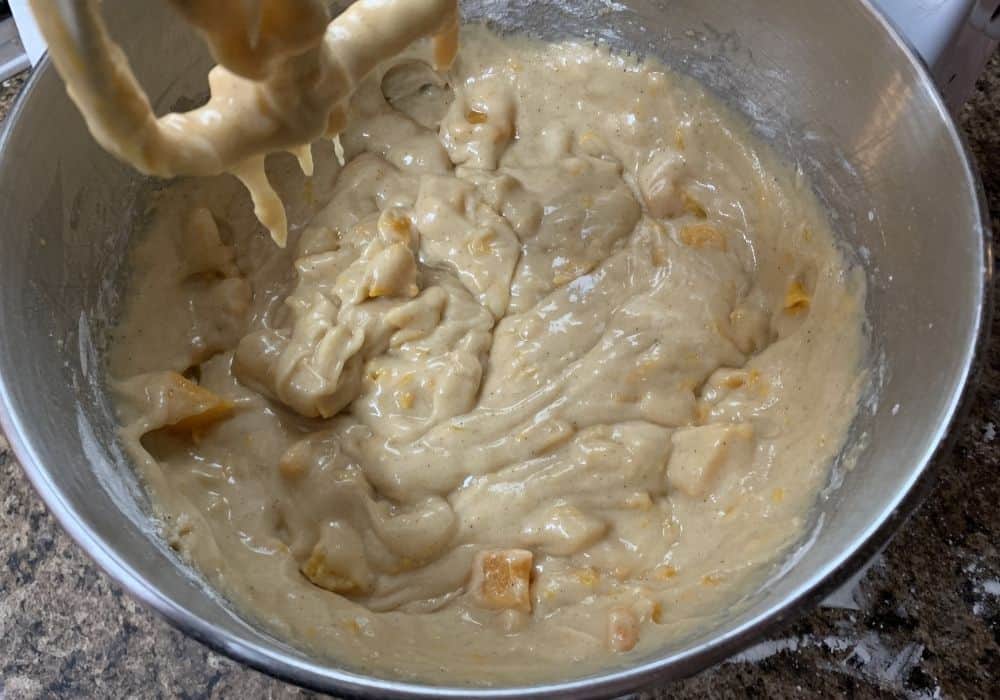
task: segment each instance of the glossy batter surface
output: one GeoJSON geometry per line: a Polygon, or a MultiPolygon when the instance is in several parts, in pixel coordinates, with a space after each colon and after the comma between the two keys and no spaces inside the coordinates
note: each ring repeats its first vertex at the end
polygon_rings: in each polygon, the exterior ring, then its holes
{"type": "Polygon", "coordinates": [[[346,165],[340,166],[331,146],[317,147],[315,176],[304,179],[290,159],[272,161],[271,176],[290,213],[290,246],[278,250],[255,220],[246,194],[227,178],[176,183],[160,195],[132,254],[131,294],[110,357],[125,435],[152,492],[172,544],[239,608],[294,642],[368,672],[441,683],[514,683],[569,677],[641,656],[706,623],[746,595],[799,536],[853,418],[863,375],[863,277],[848,268],[808,187],[748,134],[740,122],[698,88],[652,62],[639,64],[589,46],[532,44],[468,30],[457,63],[446,76],[433,72],[429,48],[419,47],[374,71],[352,100],[342,141],[346,165]]]}

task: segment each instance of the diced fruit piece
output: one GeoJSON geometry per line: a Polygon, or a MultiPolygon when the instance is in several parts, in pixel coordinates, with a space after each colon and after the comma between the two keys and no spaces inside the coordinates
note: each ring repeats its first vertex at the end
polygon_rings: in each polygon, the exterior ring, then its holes
{"type": "Polygon", "coordinates": [[[704,498],[710,494],[725,474],[735,472],[751,462],[755,445],[752,426],[745,423],[733,424],[716,424],[682,429],[675,432],[672,437],[673,449],[667,468],[668,482],[673,488],[693,498],[704,498]]]}
{"type": "Polygon", "coordinates": [[[707,218],[708,214],[703,205],[686,191],[682,195],[682,200],[686,211],[697,218],[702,219],[707,218]]]}
{"type": "Polygon", "coordinates": [[[711,249],[725,252],[728,246],[726,240],[721,232],[717,228],[710,224],[704,223],[699,223],[686,226],[680,231],[680,239],[687,246],[699,249],[711,249]]]}
{"type": "Polygon", "coordinates": [[[235,277],[239,272],[234,262],[235,254],[232,248],[222,242],[218,226],[211,211],[201,206],[190,211],[185,222],[179,229],[177,243],[186,276],[210,273],[223,277],[235,277]]]}
{"type": "Polygon", "coordinates": [[[466,119],[469,123],[476,124],[485,124],[488,120],[488,116],[486,113],[473,109],[469,109],[466,114],[466,119]]]}
{"type": "Polygon", "coordinates": [[[809,294],[800,281],[794,281],[789,287],[785,299],[784,307],[787,312],[794,314],[800,313],[808,310],[811,303],[811,299],[809,294]]]}
{"type": "Polygon", "coordinates": [[[368,297],[372,298],[385,297],[396,297],[413,298],[420,292],[416,282],[417,271],[416,264],[413,254],[409,247],[402,243],[397,243],[390,246],[378,254],[371,263],[368,272],[368,282],[369,286],[368,297]]]}
{"type": "Polygon", "coordinates": [[[413,232],[412,223],[406,210],[392,206],[381,213],[377,224],[379,232],[387,244],[400,243],[409,243],[413,232]]]}
{"type": "Polygon", "coordinates": [[[367,563],[361,538],[352,527],[338,521],[334,521],[324,525],[319,539],[307,561],[301,567],[301,571],[314,585],[336,593],[345,594],[356,594],[369,592],[374,582],[374,577],[367,563]]]}
{"type": "Polygon", "coordinates": [[[331,445],[329,440],[318,441],[306,438],[290,446],[279,459],[278,468],[280,475],[287,480],[293,481],[301,478],[310,472],[320,460],[317,455],[318,447],[329,448],[329,452],[323,455],[331,459],[336,456],[339,450],[339,445],[331,445]]]}
{"type": "Polygon", "coordinates": [[[664,581],[667,581],[676,577],[677,575],[677,568],[670,564],[661,564],[653,569],[652,573],[654,578],[664,581]]]}
{"type": "Polygon", "coordinates": [[[203,430],[212,424],[228,417],[232,411],[232,403],[215,396],[209,392],[205,392],[213,397],[205,400],[212,402],[197,413],[170,425],[170,429],[179,432],[194,432],[203,430]]]}
{"type": "Polygon", "coordinates": [[[639,641],[640,631],[639,620],[633,611],[623,606],[616,606],[609,611],[608,620],[608,644],[613,651],[623,653],[632,650],[639,641]]]}
{"type": "Polygon", "coordinates": [[[557,505],[537,512],[527,517],[522,527],[523,543],[536,546],[544,552],[558,556],[569,556],[589,547],[602,538],[608,530],[608,525],[602,520],[571,505],[557,505]]]}
{"type": "Polygon", "coordinates": [[[654,602],[651,609],[650,614],[650,619],[656,624],[663,624],[664,620],[664,614],[662,604],[658,602],[654,602]]]}
{"type": "Polygon", "coordinates": [[[143,398],[141,410],[149,419],[149,429],[165,428],[179,432],[193,432],[202,430],[230,415],[233,408],[232,403],[175,372],[158,372],[136,377],[129,381],[129,392],[143,398]]]}
{"type": "Polygon", "coordinates": [[[482,607],[493,610],[512,609],[530,613],[532,607],[530,593],[530,580],[533,563],[533,555],[531,551],[520,549],[482,551],[475,557],[469,586],[469,590],[476,603],[482,607]]]}
{"type": "Polygon", "coordinates": [[[470,254],[478,256],[492,255],[492,245],[496,238],[496,234],[491,229],[486,231],[473,234],[469,239],[467,244],[467,248],[470,254]]]}
{"type": "Polygon", "coordinates": [[[412,409],[415,404],[416,399],[414,393],[407,391],[398,394],[397,399],[397,403],[400,408],[404,410],[412,409]]]}

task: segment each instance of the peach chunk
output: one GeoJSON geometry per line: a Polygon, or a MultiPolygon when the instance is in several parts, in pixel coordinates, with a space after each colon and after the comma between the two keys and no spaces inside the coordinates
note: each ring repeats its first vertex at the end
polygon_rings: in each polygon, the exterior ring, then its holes
{"type": "Polygon", "coordinates": [[[671,487],[693,498],[706,498],[727,473],[733,473],[746,468],[752,462],[755,445],[753,427],[746,423],[733,424],[714,424],[677,430],[672,436],[673,450],[667,468],[667,478],[671,487]]]}
{"type": "Polygon", "coordinates": [[[533,553],[522,549],[508,549],[506,550],[489,550],[478,553],[474,561],[469,590],[476,603],[482,607],[493,610],[512,609],[530,613],[532,608],[530,593],[530,580],[533,563],[533,553]]]}
{"type": "Polygon", "coordinates": [[[638,643],[640,635],[640,623],[634,612],[625,606],[616,606],[609,611],[608,618],[608,645],[614,652],[623,653],[629,651],[638,643]]]}
{"type": "Polygon", "coordinates": [[[131,381],[142,388],[143,410],[151,419],[150,429],[161,427],[177,432],[193,433],[201,431],[230,415],[233,408],[233,403],[175,372],[166,371],[144,375],[135,378],[131,381]]]}

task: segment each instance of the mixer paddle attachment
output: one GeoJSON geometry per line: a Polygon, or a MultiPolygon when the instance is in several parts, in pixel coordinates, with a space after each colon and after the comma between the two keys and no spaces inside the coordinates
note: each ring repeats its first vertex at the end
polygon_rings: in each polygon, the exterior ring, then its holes
{"type": "Polygon", "coordinates": [[[435,68],[447,71],[457,53],[459,17],[457,0],[359,0],[331,21],[324,0],[167,0],[203,35],[218,63],[208,74],[211,95],[204,105],[188,112],[156,116],[121,47],[111,38],[100,12],[100,0],[30,0],[53,61],[94,137],[105,149],[143,173],[162,177],[215,175],[226,171],[235,175],[250,189],[257,215],[280,247],[287,242],[287,224],[283,205],[267,179],[263,166],[267,154],[283,151],[294,153],[307,175],[312,171],[310,144],[321,137],[334,137],[345,127],[346,103],[359,83],[383,60],[394,56],[421,38],[432,37],[435,68]]]}

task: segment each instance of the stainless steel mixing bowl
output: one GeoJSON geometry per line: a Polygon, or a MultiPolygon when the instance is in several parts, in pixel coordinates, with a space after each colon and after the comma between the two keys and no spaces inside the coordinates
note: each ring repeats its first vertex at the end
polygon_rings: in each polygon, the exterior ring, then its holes
{"type": "MultiPolygon", "coordinates": [[[[275,675],[326,691],[365,696],[507,696],[518,692],[579,697],[623,693],[655,680],[679,678],[726,657],[808,607],[859,567],[898,528],[924,492],[932,463],[956,419],[987,320],[991,262],[980,185],[954,125],[919,62],[874,10],[863,0],[464,0],[468,19],[487,18],[500,28],[548,38],[596,37],[619,49],[660,56],[673,67],[704,82],[748,117],[757,132],[798,165],[829,208],[839,235],[867,269],[875,383],[852,434],[857,467],[838,470],[817,505],[809,537],[775,571],[771,581],[708,630],[621,669],[532,688],[481,690],[434,688],[385,681],[320,662],[245,621],[202,585],[158,538],[146,515],[148,503],[115,442],[113,417],[101,382],[105,330],[117,307],[126,240],[142,212],[132,203],[144,180],[97,148],[51,66],[43,63],[33,76],[3,130],[0,158],[0,285],[0,418],[29,477],[60,523],[110,576],[185,632],[228,655],[275,675]]],[[[105,0],[106,16],[160,112],[204,93],[207,56],[200,42],[170,14],[163,1],[105,0]]]]}

